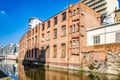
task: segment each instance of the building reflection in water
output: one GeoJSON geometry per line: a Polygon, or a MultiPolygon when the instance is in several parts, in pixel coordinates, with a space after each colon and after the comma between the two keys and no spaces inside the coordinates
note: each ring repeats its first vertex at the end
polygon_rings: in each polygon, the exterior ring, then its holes
{"type": "Polygon", "coordinates": [[[15,79],[16,80],[17,80],[18,72],[17,65],[16,61],[10,60],[4,60],[0,62],[0,70],[1,70],[11,77],[15,79]]]}
{"type": "Polygon", "coordinates": [[[24,66],[19,64],[18,71],[19,69],[18,74],[18,79],[21,80],[120,80],[120,77],[119,76],[111,75],[102,74],[92,73],[87,73],[78,71],[68,70],[55,69],[54,67],[54,69],[50,69],[41,67],[29,68],[31,67],[22,67],[24,66]]]}

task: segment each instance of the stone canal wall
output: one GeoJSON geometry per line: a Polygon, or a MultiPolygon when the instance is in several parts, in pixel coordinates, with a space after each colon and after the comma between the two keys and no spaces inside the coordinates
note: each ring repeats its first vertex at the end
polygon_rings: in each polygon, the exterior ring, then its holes
{"type": "Polygon", "coordinates": [[[120,74],[120,52],[109,52],[107,55],[107,73],[116,74],[120,74]]]}

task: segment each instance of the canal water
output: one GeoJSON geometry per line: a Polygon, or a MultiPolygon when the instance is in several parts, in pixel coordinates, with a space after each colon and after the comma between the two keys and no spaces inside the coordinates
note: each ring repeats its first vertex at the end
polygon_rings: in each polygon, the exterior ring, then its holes
{"type": "Polygon", "coordinates": [[[36,67],[32,67],[24,66],[23,65],[18,63],[18,64],[14,61],[9,60],[5,60],[1,62],[0,63],[0,69],[10,76],[12,78],[14,79],[12,80],[120,80],[120,76],[114,75],[101,74],[95,73],[91,73],[72,70],[59,69],[53,68],[36,67]]]}

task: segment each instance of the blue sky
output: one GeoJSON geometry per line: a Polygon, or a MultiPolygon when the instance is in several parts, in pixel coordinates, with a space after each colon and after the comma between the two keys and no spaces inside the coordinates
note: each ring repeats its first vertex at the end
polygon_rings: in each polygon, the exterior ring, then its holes
{"type": "Polygon", "coordinates": [[[80,0],[0,0],[0,31],[1,29],[0,34],[0,45],[5,45],[11,43],[18,43],[20,39],[25,32],[27,32],[28,26],[28,18],[31,17],[35,17],[39,18],[44,21],[45,20],[57,13],[66,8],[64,7],[67,7],[67,4],[71,3],[75,3],[79,1],[80,0]]]}
{"type": "Polygon", "coordinates": [[[80,0],[0,0],[0,31],[1,29],[0,34],[0,45],[5,45],[11,43],[18,43],[20,39],[25,32],[27,32],[28,26],[28,21],[29,17],[36,17],[44,21],[45,20],[49,18],[57,13],[61,11],[67,7],[69,3],[75,3],[79,1],[80,0]]]}

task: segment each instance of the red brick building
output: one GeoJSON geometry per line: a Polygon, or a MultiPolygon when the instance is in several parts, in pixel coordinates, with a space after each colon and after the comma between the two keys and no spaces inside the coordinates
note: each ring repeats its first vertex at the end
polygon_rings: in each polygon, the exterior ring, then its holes
{"type": "Polygon", "coordinates": [[[66,9],[55,15],[49,19],[38,25],[32,29],[27,32],[21,39],[19,43],[20,45],[19,60],[21,61],[25,60],[30,61],[36,61],[40,63],[43,63],[50,66],[60,67],[69,68],[80,68],[82,59],[81,53],[84,48],[86,45],[86,28],[95,27],[95,26],[99,26],[101,25],[100,20],[101,15],[97,13],[90,8],[88,7],[84,4],[80,2],[78,3],[73,5],[69,5],[69,8],[66,9]]]}

